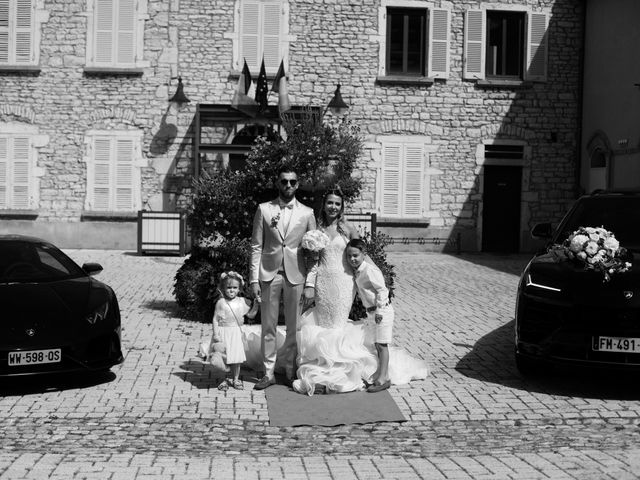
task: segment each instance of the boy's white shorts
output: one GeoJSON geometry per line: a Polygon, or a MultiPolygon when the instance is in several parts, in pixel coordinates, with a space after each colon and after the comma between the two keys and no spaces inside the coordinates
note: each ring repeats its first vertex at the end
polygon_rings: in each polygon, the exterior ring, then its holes
{"type": "Polygon", "coordinates": [[[373,336],[373,340],[375,343],[390,344],[392,340],[392,335],[394,319],[395,314],[392,305],[388,305],[384,307],[379,308],[377,312],[369,312],[367,315],[367,322],[368,328],[372,330],[373,336]],[[375,323],[375,316],[377,313],[382,315],[382,321],[378,324],[375,323]]]}

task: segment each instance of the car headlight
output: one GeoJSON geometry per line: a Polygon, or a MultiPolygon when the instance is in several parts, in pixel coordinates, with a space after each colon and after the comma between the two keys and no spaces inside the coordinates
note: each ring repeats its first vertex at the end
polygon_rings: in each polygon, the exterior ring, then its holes
{"type": "Polygon", "coordinates": [[[87,314],[86,320],[92,325],[99,321],[101,321],[106,318],[108,311],[110,303],[106,302],[100,306],[88,315],[87,314]]]}
{"type": "Polygon", "coordinates": [[[556,283],[545,277],[540,275],[532,276],[530,272],[526,274],[525,287],[528,288],[532,288],[539,289],[551,292],[555,292],[560,293],[562,290],[556,283]]]}

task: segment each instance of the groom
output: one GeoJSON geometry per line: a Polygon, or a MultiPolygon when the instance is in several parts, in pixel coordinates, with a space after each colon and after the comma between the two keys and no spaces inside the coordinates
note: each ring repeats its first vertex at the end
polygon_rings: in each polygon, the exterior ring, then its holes
{"type": "Polygon", "coordinates": [[[252,293],[261,303],[261,352],[263,357],[265,376],[255,384],[254,389],[261,390],[275,383],[274,373],[277,351],[276,334],[281,292],[284,300],[284,315],[286,327],[286,339],[281,351],[285,356],[285,369],[288,384],[295,378],[296,344],[297,321],[302,307],[313,300],[315,282],[314,273],[307,274],[300,244],[304,233],[317,227],[312,209],[298,202],[294,195],[299,185],[297,174],[289,167],[282,167],[278,173],[276,184],[279,194],[274,200],[260,204],[254,217],[251,244],[250,273],[249,275],[252,293]]]}

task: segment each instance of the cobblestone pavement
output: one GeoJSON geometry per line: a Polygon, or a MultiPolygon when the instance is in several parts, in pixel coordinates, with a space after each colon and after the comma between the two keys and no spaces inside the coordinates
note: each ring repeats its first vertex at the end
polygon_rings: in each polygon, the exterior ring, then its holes
{"type": "Polygon", "coordinates": [[[269,427],[265,393],[253,391],[248,381],[244,391],[218,392],[207,368],[195,356],[197,342],[209,335],[209,326],[180,319],[172,298],[173,275],[185,259],[173,257],[141,257],[121,251],[70,250],[69,254],[78,262],[99,261],[106,269],[97,277],[115,287],[123,315],[125,362],[100,379],[61,379],[37,386],[35,381],[0,383],[0,410],[1,426],[0,478],[107,479],[181,478],[312,479],[535,479],[621,479],[640,478],[640,387],[636,379],[605,376],[564,374],[533,380],[521,378],[512,360],[513,311],[518,275],[528,259],[524,256],[456,255],[392,253],[388,256],[398,272],[395,306],[397,314],[396,343],[428,361],[433,369],[429,379],[389,390],[408,422],[327,427],[269,427]]]}

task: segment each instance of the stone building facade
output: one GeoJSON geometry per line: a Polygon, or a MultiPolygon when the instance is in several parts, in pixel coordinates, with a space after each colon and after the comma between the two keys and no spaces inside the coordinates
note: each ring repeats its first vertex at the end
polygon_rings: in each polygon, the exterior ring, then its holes
{"type": "MultiPolygon", "coordinates": [[[[258,58],[264,55],[268,77],[272,79],[282,59],[286,68],[290,104],[324,107],[339,83],[352,121],[360,126],[365,146],[357,173],[363,180],[362,196],[350,210],[376,213],[380,229],[394,238],[400,249],[449,248],[459,240],[463,250],[524,251],[533,248],[527,231],[535,222],[557,221],[575,196],[578,168],[583,2],[579,0],[432,1],[414,0],[211,0],[1,0],[0,39],[5,31],[9,47],[0,47],[0,194],[0,233],[25,233],[44,237],[64,247],[136,249],[138,209],[172,211],[188,206],[194,166],[195,115],[199,105],[230,105],[246,56],[254,79],[258,76],[258,58]],[[190,103],[180,106],[170,102],[180,76],[190,103]]],[[[205,170],[210,162],[229,162],[228,152],[197,158],[205,170]]],[[[277,96],[270,92],[269,103],[276,104],[277,96]]]]}

